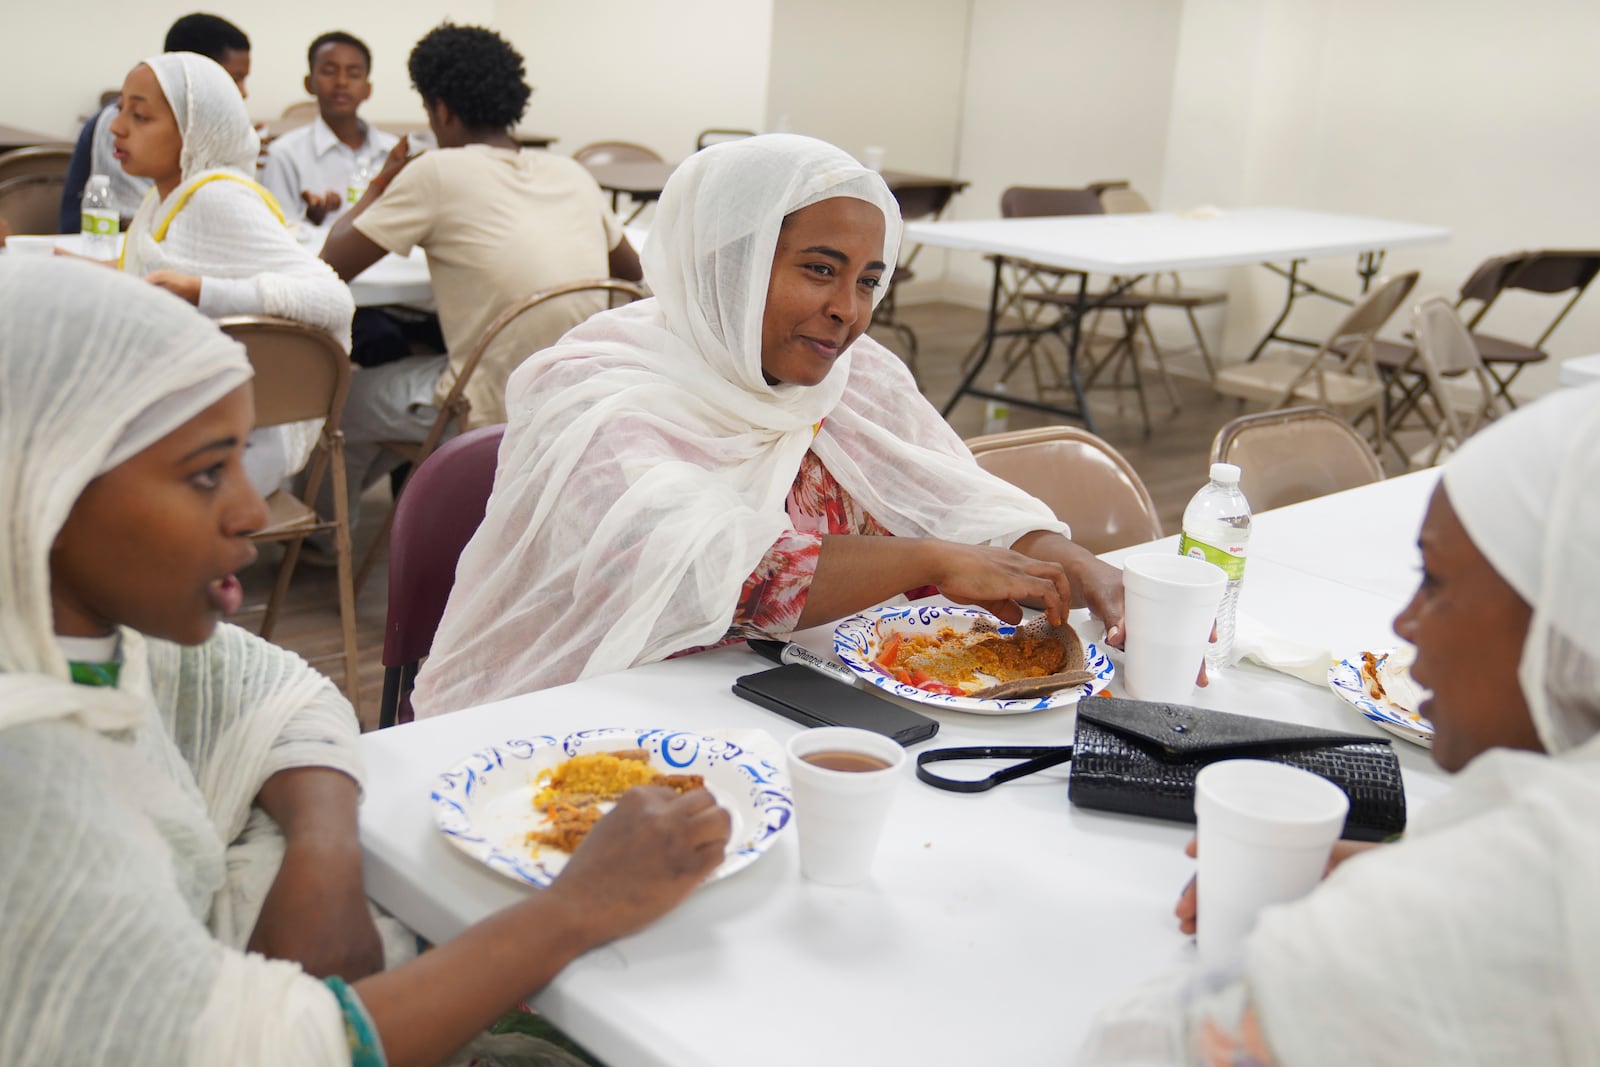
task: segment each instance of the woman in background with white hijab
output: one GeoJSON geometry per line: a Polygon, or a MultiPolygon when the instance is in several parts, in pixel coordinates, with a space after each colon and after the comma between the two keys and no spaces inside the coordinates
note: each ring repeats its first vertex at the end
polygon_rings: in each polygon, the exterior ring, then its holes
{"type": "Polygon", "coordinates": [[[982,604],[1015,622],[1021,601],[1042,605],[1054,620],[1073,604],[1092,608],[1120,644],[1120,573],[1078,547],[1044,504],[978,468],[962,442],[920,394],[901,361],[864,334],[899,247],[898,206],[881,178],[829,144],[796,135],[767,135],[714,146],[680,164],[663,192],[643,259],[652,299],[596,316],[520,366],[507,387],[509,422],[486,519],[464,554],[449,604],[413,697],[419,715],[435,714],[757,633],[783,633],[846,616],[909,590],[933,586],[952,599],[982,604]]]}
{"type": "MultiPolygon", "coordinates": [[[[1413,675],[1434,693],[1421,709],[1436,727],[1433,756],[1444,769],[1461,772],[1451,792],[1420,811],[1400,843],[1369,848],[1340,863],[1328,880],[1303,900],[1265,911],[1240,960],[1227,973],[1169,976],[1101,1017],[1080,1065],[1233,1065],[1600,1064],[1600,671],[1600,387],[1561,391],[1515,412],[1472,438],[1448,461],[1421,530],[1424,577],[1394,629],[1418,649],[1413,675]]],[[[1195,913],[1188,893],[1178,909],[1188,926],[1195,913]]]]}
{"type": "MultiPolygon", "coordinates": [[[[235,83],[219,64],[195,53],[168,53],[146,59],[129,73],[123,87],[121,112],[111,125],[117,155],[126,173],[155,180],[127,231],[121,268],[179,295],[213,318],[243,314],[266,314],[287,318],[328,331],[348,352],[354,307],[350,292],[329,267],[293,238],[272,195],[253,181],[259,141],[235,83]]],[[[305,464],[315,443],[319,426],[308,423],[256,432],[246,462],[253,483],[265,494],[305,464]]]]}
{"type": "Polygon", "coordinates": [[[0,260],[0,510],[9,526],[0,555],[0,916],[0,1064],[382,1065],[439,1063],[580,953],[638,928],[677,904],[722,860],[729,818],[703,790],[679,797],[661,788],[632,792],[588,836],[555,884],[408,963],[385,972],[363,891],[354,817],[361,770],[353,712],[331,683],[292,654],[216,619],[239,606],[237,571],[255,555],[247,536],[266,512],[241,470],[242,441],[252,421],[249,365],[241,348],[181,301],[116,273],[68,261],[0,260]]]}

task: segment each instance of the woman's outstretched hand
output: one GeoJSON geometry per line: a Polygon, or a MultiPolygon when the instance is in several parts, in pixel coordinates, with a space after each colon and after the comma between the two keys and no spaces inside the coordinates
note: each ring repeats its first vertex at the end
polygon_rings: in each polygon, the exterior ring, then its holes
{"type": "Polygon", "coordinates": [[[1022,602],[1040,605],[1053,626],[1061,624],[1073,605],[1073,585],[1064,566],[1056,561],[1037,559],[1012,550],[980,545],[967,545],[950,542],[936,542],[939,549],[931,578],[940,593],[951,600],[981,607],[1006,622],[1016,624],[1022,620],[1022,602]]]}
{"type": "Polygon", "coordinates": [[[731,830],[731,819],[706,790],[691,790],[680,795],[662,787],[641,787],[625,792],[614,809],[594,825],[548,892],[570,898],[572,913],[581,916],[597,943],[612,940],[642,928],[676,907],[721,863],[731,830]]]}

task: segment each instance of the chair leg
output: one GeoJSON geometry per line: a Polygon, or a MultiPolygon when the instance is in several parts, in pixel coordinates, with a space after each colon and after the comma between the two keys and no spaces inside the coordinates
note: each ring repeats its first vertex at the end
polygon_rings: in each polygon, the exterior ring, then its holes
{"type": "Polygon", "coordinates": [[[1216,369],[1201,327],[1193,307],[1185,307],[1184,309],[1196,341],[1197,347],[1209,378],[1214,382],[1216,375],[1216,369]]]}
{"type": "Polygon", "coordinates": [[[332,440],[331,459],[336,529],[334,533],[341,621],[344,644],[345,676],[345,694],[359,717],[359,670],[356,631],[356,613],[352,566],[346,472],[344,463],[342,434],[336,432],[332,440]]]}
{"type": "Polygon", "coordinates": [[[298,559],[304,539],[303,535],[286,541],[286,551],[265,610],[259,633],[264,639],[270,640],[277,620],[278,612],[287,594],[298,559]]]}
{"type": "Polygon", "coordinates": [[[1173,414],[1182,411],[1182,406],[1166,364],[1164,354],[1157,341],[1150,326],[1147,314],[1140,312],[1138,318],[1149,344],[1155,363],[1172,406],[1173,414]]]}

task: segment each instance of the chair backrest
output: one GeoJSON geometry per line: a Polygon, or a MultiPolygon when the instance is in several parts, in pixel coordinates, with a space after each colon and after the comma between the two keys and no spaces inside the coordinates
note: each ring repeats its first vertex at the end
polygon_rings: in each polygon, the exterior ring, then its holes
{"type": "Polygon", "coordinates": [[[288,120],[297,120],[303,123],[311,123],[316,119],[319,113],[320,105],[316,99],[295,101],[286,106],[282,111],[281,119],[288,120]]]}
{"type": "MultiPolygon", "coordinates": [[[[445,442],[412,473],[396,506],[388,563],[388,605],[382,661],[387,669],[410,668],[427,655],[453,587],[458,559],[483,519],[495,476],[498,452],[506,426],[499,424],[475,429],[445,442]]],[[[400,722],[409,719],[409,689],[399,697],[400,722]]]]}
{"type": "Polygon", "coordinates": [[[60,210],[65,186],[64,174],[28,174],[0,180],[0,217],[11,233],[22,235],[54,234],[58,231],[60,210]]]}
{"type": "Polygon", "coordinates": [[[1142,194],[1128,186],[1113,186],[1101,190],[1099,196],[1103,212],[1107,214],[1130,213],[1149,213],[1153,208],[1142,194]]]}
{"type": "Polygon", "coordinates": [[[956,188],[952,183],[939,184],[891,186],[891,191],[897,201],[902,219],[908,221],[936,217],[941,214],[955,194],[956,188]]]}
{"type": "Polygon", "coordinates": [[[979,436],[966,441],[980,467],[1044,501],[1060,520],[1071,525],[1073,541],[1097,554],[1159,538],[1164,534],[1152,499],[1142,480],[1125,458],[1104,440],[1085,430],[1070,426],[1054,426],[979,436]]]}
{"type": "Polygon", "coordinates": [[[1467,323],[1469,330],[1476,328],[1502,293],[1513,289],[1546,295],[1571,293],[1541,334],[1532,343],[1532,348],[1541,348],[1600,272],[1600,250],[1546,250],[1517,253],[1490,258],[1478,267],[1462,286],[1455,307],[1460,310],[1469,300],[1480,304],[1467,323]]]}
{"type": "Polygon", "coordinates": [[[1012,186],[1003,191],[1000,202],[1001,216],[1007,218],[1065,216],[1103,213],[1099,193],[1089,189],[1012,186]]]}
{"type": "MultiPolygon", "coordinates": [[[[1434,296],[1421,301],[1412,311],[1412,329],[1430,391],[1441,413],[1449,433],[1449,443],[1458,446],[1500,407],[1498,393],[1486,370],[1477,344],[1457,311],[1446,298],[1434,296]],[[1469,423],[1450,401],[1450,393],[1444,378],[1473,375],[1481,395],[1475,416],[1469,423]]],[[[1434,461],[1440,456],[1436,451],[1434,461]]]]}
{"type": "Polygon", "coordinates": [[[1258,512],[1382,480],[1384,475],[1380,461],[1362,436],[1349,423],[1321,407],[1298,407],[1242,416],[1224,425],[1213,440],[1211,462],[1229,462],[1241,467],[1240,487],[1254,511],[1258,512]]]}
{"type": "Polygon", "coordinates": [[[27,175],[41,175],[65,177],[69,169],[73,148],[69,145],[40,145],[16,149],[0,154],[0,181],[27,175]]]}
{"type": "Polygon", "coordinates": [[[424,445],[424,452],[430,451],[450,419],[463,418],[467,415],[465,390],[484,355],[500,336],[520,318],[535,308],[581,293],[607,293],[610,298],[609,307],[620,306],[649,295],[640,285],[614,278],[582,280],[539,290],[503,311],[486,327],[461,365],[451,390],[440,406],[440,416],[424,445]]]}
{"type": "Polygon", "coordinates": [[[696,141],[696,152],[711,145],[755,136],[755,131],[746,129],[728,128],[710,128],[700,132],[696,141]]]}
{"type": "Polygon", "coordinates": [[[587,165],[602,165],[614,163],[639,162],[664,162],[663,157],[646,146],[630,142],[616,141],[602,141],[583,146],[574,152],[573,158],[587,165]]]}
{"type": "Polygon", "coordinates": [[[257,428],[322,418],[336,426],[347,396],[351,373],[349,357],[330,333],[299,322],[267,316],[235,316],[218,319],[218,327],[244,345],[255,372],[253,384],[257,428]]]}
{"type": "Polygon", "coordinates": [[[1359,364],[1374,378],[1378,374],[1371,352],[1371,341],[1400,306],[1419,279],[1419,271],[1410,271],[1383,278],[1363,297],[1357,302],[1323,344],[1318,353],[1319,358],[1333,346],[1342,342],[1355,342],[1355,346],[1343,349],[1352,353],[1346,363],[1347,369],[1359,364]]]}

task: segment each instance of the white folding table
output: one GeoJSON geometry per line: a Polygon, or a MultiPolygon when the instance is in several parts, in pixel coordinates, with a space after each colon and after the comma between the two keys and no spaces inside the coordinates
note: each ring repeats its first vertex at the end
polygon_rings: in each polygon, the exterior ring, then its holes
{"type": "MultiPolygon", "coordinates": [[[[1097,1010],[1156,972],[1192,959],[1192,943],[1178,931],[1171,909],[1193,866],[1181,853],[1191,827],[1076,809],[1068,803],[1064,767],[970,796],[938,791],[918,782],[907,763],[870,882],[845,890],[802,880],[792,833],[787,830],[751,868],[697,890],[684,905],[646,930],[577,959],[535,999],[538,1008],[612,1067],[781,1067],[819,1064],[1054,1065],[1069,1062],[1097,1010]]],[[[429,939],[446,939],[531,892],[457,852],[435,828],[428,794],[435,775],[477,750],[508,739],[606,726],[764,729],[781,742],[798,727],[730,693],[734,678],[770,665],[740,646],[662,662],[370,734],[361,739],[368,772],[360,821],[368,891],[377,902],[429,939]]],[[[1392,645],[1391,619],[1412,592],[1402,580],[1416,560],[1416,530],[1433,476],[1413,476],[1262,514],[1256,523],[1242,609],[1294,640],[1320,643],[1341,656],[1392,645]]],[[[1387,737],[1329,690],[1248,665],[1231,670],[1193,697],[1197,704],[1387,737]]],[[[934,711],[941,733],[914,749],[971,744],[1063,744],[1072,742],[1073,711],[994,717],[934,711]]],[[[1413,812],[1443,790],[1445,781],[1424,750],[1396,739],[1413,812]]],[[[812,649],[830,651],[828,627],[798,635],[812,649]]],[[[1173,550],[1169,540],[1129,551],[1173,550]]]]}
{"type": "Polygon", "coordinates": [[[1349,303],[1349,299],[1322,289],[1300,277],[1301,264],[1312,258],[1356,253],[1363,291],[1379,270],[1385,249],[1446,241],[1451,231],[1442,227],[1286,208],[1252,208],[1188,214],[1150,213],[907,223],[904,238],[921,244],[986,253],[995,260],[989,314],[980,353],[941,412],[947,416],[963,396],[983,397],[1080,419],[1093,430],[1078,368],[1082,318],[1097,306],[1087,287],[1090,273],[1113,276],[1099,302],[1124,293],[1148,274],[1263,263],[1287,279],[1288,287],[1284,307],[1249,357],[1253,360],[1270,341],[1309,342],[1278,333],[1298,298],[1314,294],[1349,303]],[[995,338],[1018,334],[1000,327],[1000,319],[1021,297],[1005,285],[1005,268],[1018,262],[1078,273],[1077,298],[1048,332],[1066,332],[1067,369],[1076,409],[978,388],[974,384],[991,355],[995,338]]]}

